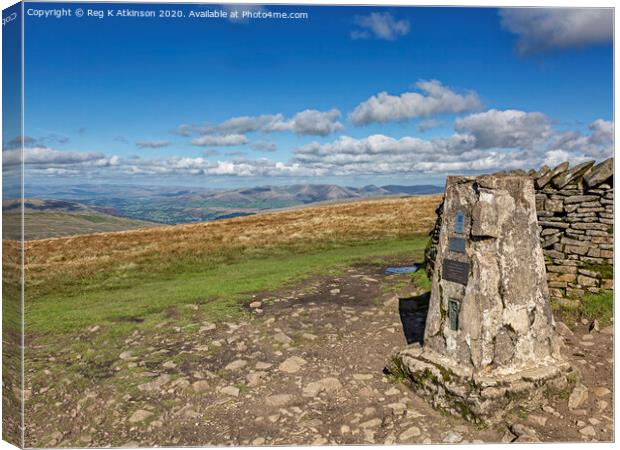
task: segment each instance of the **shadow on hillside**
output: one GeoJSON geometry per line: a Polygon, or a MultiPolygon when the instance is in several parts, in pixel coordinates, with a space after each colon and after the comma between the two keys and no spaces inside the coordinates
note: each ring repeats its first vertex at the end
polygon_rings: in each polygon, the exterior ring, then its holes
{"type": "Polygon", "coordinates": [[[404,334],[408,345],[415,343],[423,344],[424,331],[426,322],[430,297],[430,291],[421,295],[408,298],[403,298],[399,299],[399,312],[404,334]]]}

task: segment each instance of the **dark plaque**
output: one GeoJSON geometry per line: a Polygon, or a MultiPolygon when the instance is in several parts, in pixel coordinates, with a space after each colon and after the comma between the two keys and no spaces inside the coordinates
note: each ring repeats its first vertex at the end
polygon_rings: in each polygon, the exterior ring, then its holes
{"type": "Polygon", "coordinates": [[[463,285],[467,285],[468,280],[469,268],[469,263],[462,262],[448,259],[444,259],[443,263],[442,278],[446,280],[458,283],[463,285]]]}
{"type": "Polygon", "coordinates": [[[458,211],[455,216],[455,232],[458,233],[462,234],[464,231],[464,221],[465,217],[463,212],[462,211],[458,211]]]}
{"type": "Polygon", "coordinates": [[[465,253],[465,239],[461,238],[453,237],[449,237],[449,241],[448,242],[449,246],[449,250],[460,253],[465,253]]]}
{"type": "Polygon", "coordinates": [[[448,304],[448,316],[451,330],[456,331],[458,330],[459,321],[460,305],[460,301],[453,299],[449,299],[448,304]]]}

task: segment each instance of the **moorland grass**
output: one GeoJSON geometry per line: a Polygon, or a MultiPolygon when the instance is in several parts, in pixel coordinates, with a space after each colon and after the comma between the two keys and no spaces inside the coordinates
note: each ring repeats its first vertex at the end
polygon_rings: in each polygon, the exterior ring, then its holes
{"type": "MultiPolygon", "coordinates": [[[[179,263],[157,277],[145,276],[141,279],[140,272],[132,272],[129,283],[113,282],[108,285],[100,280],[95,280],[96,288],[91,290],[86,283],[78,288],[59,285],[57,289],[26,303],[26,332],[36,335],[53,335],[70,333],[95,325],[106,325],[124,330],[137,323],[149,323],[151,317],[160,317],[172,308],[181,308],[189,303],[198,305],[200,316],[203,320],[216,320],[240,314],[240,304],[249,299],[252,292],[272,290],[314,274],[337,272],[357,261],[396,255],[410,255],[412,259],[421,258],[427,236],[418,236],[407,238],[393,238],[364,242],[339,243],[330,245],[324,244],[302,249],[272,249],[272,254],[244,255],[240,258],[218,263],[206,260],[197,263],[179,263]]],[[[183,317],[178,317],[179,323],[183,325],[183,317]]]]}

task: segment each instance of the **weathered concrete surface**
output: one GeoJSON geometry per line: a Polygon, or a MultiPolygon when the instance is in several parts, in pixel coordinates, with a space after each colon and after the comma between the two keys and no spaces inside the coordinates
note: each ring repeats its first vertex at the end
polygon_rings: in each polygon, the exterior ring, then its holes
{"type": "Polygon", "coordinates": [[[551,312],[544,257],[539,237],[534,186],[532,179],[526,176],[505,175],[501,176],[463,177],[449,177],[447,183],[423,349],[410,349],[401,354],[402,361],[409,367],[413,380],[424,381],[421,389],[429,394],[434,405],[462,404],[475,417],[491,415],[505,406],[509,397],[536,389],[548,380],[560,378],[567,367],[562,358],[551,312]],[[454,261],[470,265],[466,281],[445,271],[454,261]],[[465,251],[455,250],[449,239],[465,239],[465,251]]]}

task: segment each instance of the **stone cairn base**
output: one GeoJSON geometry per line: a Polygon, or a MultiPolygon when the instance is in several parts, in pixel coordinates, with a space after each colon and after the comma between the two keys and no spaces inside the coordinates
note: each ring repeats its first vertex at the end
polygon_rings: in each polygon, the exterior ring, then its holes
{"type": "Polygon", "coordinates": [[[412,384],[416,393],[425,399],[435,408],[463,418],[474,423],[495,423],[501,421],[505,414],[517,407],[527,410],[539,406],[543,395],[554,395],[567,388],[573,369],[567,362],[561,362],[556,365],[545,365],[507,374],[499,372],[480,375],[464,367],[428,348],[423,348],[417,343],[398,353],[397,359],[401,370],[412,384]]]}

